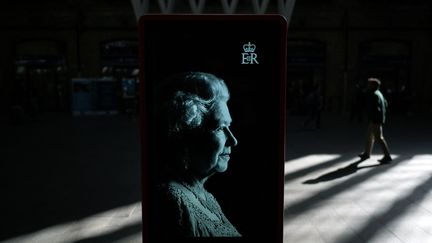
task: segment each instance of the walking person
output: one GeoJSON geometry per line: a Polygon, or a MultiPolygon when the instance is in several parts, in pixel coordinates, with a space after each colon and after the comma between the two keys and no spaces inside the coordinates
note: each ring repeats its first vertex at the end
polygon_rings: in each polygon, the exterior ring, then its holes
{"type": "Polygon", "coordinates": [[[381,163],[390,163],[392,160],[389,150],[388,145],[383,135],[383,126],[386,121],[386,110],[388,105],[386,100],[383,95],[379,90],[381,83],[380,79],[374,78],[368,78],[368,92],[366,100],[366,106],[368,118],[367,139],[364,152],[358,155],[362,161],[369,159],[372,152],[375,140],[379,143],[384,154],[384,157],[378,160],[381,163]]]}

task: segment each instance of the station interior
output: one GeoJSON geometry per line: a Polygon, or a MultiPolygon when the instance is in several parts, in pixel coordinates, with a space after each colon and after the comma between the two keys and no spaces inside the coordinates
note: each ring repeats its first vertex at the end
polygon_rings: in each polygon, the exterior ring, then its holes
{"type": "Polygon", "coordinates": [[[3,210],[0,242],[142,242],[141,194],[140,125],[138,92],[139,82],[139,64],[138,17],[147,14],[283,14],[288,20],[287,41],[286,116],[284,190],[283,242],[310,243],[349,243],[362,242],[417,243],[432,242],[432,61],[432,2],[425,0],[286,0],[238,1],[134,0],[128,1],[102,0],[32,1],[3,1],[0,14],[0,139],[2,203],[3,210]],[[380,88],[389,103],[387,121],[383,129],[394,161],[388,164],[379,164],[382,153],[377,144],[369,160],[359,163],[358,157],[366,140],[367,117],[358,105],[359,99],[365,92],[368,77],[380,78],[382,84],[380,88]],[[322,97],[321,119],[309,123],[306,100],[318,83],[322,97]]]}

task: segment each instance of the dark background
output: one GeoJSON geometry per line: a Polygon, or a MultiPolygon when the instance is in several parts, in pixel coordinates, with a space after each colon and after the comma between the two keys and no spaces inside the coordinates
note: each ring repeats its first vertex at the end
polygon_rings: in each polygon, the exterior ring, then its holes
{"type": "MultiPolygon", "coordinates": [[[[176,19],[156,21],[150,18],[142,22],[143,58],[144,89],[140,94],[146,97],[148,113],[144,117],[151,135],[152,129],[150,111],[152,111],[151,92],[155,83],[171,74],[188,71],[200,71],[212,73],[225,80],[231,95],[228,105],[233,119],[232,130],[238,141],[238,145],[232,148],[232,155],[227,172],[215,175],[205,184],[209,191],[214,194],[227,216],[243,236],[242,242],[248,242],[252,239],[264,239],[268,242],[275,242],[282,237],[279,196],[283,193],[283,188],[280,171],[283,161],[281,157],[283,148],[279,143],[282,133],[280,125],[281,113],[281,90],[282,86],[281,71],[285,66],[281,61],[283,57],[282,42],[283,19],[265,17],[264,19],[247,17],[248,20],[219,18],[212,19],[208,18],[200,19],[176,19]],[[241,65],[241,55],[244,51],[242,46],[250,41],[255,45],[259,64],[241,65]]],[[[149,151],[150,163],[155,163],[152,159],[152,151],[149,151]]],[[[148,141],[152,141],[151,136],[148,141]]]]}
{"type": "MultiPolygon", "coordinates": [[[[121,101],[121,78],[137,78],[138,60],[138,24],[130,1],[106,0],[46,0],[42,1],[22,0],[18,1],[3,1],[0,10],[0,138],[2,227],[0,240],[27,235],[66,223],[74,223],[78,220],[119,207],[140,202],[141,196],[138,126],[136,110],[127,111],[128,104],[120,102],[117,115],[73,116],[71,79],[76,77],[89,78],[109,77],[115,79],[115,97],[121,101]],[[33,111],[30,102],[38,97],[39,111],[33,111]],[[32,86],[38,92],[30,92],[32,86]]],[[[293,145],[310,147],[304,148],[305,153],[339,153],[347,150],[337,144],[350,138],[354,144],[351,153],[355,156],[363,143],[351,129],[341,130],[339,125],[348,123],[352,100],[356,92],[356,84],[364,82],[364,77],[371,75],[380,77],[387,86],[392,88],[389,111],[389,125],[400,124],[393,131],[394,137],[389,137],[390,143],[400,142],[395,152],[431,153],[429,136],[432,110],[432,61],[432,1],[425,0],[297,0],[289,26],[287,41],[288,65],[287,90],[297,90],[300,79],[309,84],[315,80],[322,82],[324,99],[323,128],[331,139],[322,141],[314,132],[305,137],[291,130],[285,135],[293,142],[286,145],[287,159],[302,155],[293,145]],[[424,141],[425,146],[418,146],[417,141],[424,141]],[[407,90],[401,91],[402,84],[406,84],[407,90]],[[413,137],[406,141],[408,135],[413,137]]],[[[293,91],[286,96],[287,124],[296,127],[296,121],[303,121],[302,96],[293,91]]],[[[101,236],[102,242],[110,242],[133,233],[140,234],[142,225],[136,224],[126,235],[105,234],[101,236]]],[[[207,1],[203,14],[223,14],[220,1],[207,1]]],[[[192,14],[187,0],[177,0],[172,14],[192,14]]],[[[254,14],[251,1],[239,1],[235,14],[254,14]]],[[[270,0],[265,14],[278,13],[278,1],[270,0]]],[[[161,10],[156,1],[151,0],[148,13],[160,14],[161,10]]],[[[246,141],[237,129],[233,130],[239,139],[238,152],[246,141]]],[[[228,177],[236,164],[233,156],[230,170],[222,176],[228,177]]],[[[244,186],[251,193],[248,198],[254,199],[253,187],[244,186]]],[[[239,112],[250,113],[245,105],[239,112]]],[[[263,212],[267,209],[261,207],[253,210],[263,212]]],[[[252,182],[262,179],[250,176],[252,182]]],[[[269,142],[253,140],[258,144],[269,142]]],[[[220,179],[215,176],[210,182],[220,179]]],[[[240,170],[247,168],[241,164],[240,170]]]]}

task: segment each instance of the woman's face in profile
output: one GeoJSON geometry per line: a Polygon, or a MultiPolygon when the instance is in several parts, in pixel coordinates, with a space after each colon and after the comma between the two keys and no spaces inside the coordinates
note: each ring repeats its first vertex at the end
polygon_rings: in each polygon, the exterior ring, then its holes
{"type": "Polygon", "coordinates": [[[227,170],[231,152],[231,147],[236,146],[237,145],[237,141],[229,127],[232,121],[226,102],[221,101],[217,103],[211,111],[206,121],[206,129],[197,136],[190,148],[190,156],[191,162],[190,167],[201,176],[205,177],[217,172],[223,172],[227,170]]]}

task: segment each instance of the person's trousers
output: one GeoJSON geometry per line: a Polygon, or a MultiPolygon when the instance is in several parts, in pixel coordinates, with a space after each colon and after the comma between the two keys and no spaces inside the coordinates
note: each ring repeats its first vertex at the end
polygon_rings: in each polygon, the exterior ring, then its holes
{"type": "Polygon", "coordinates": [[[390,156],[390,154],[387,143],[383,135],[383,131],[382,124],[378,123],[369,122],[367,132],[367,139],[365,151],[366,154],[370,155],[372,152],[375,140],[379,143],[383,152],[385,156],[390,156]]]}

